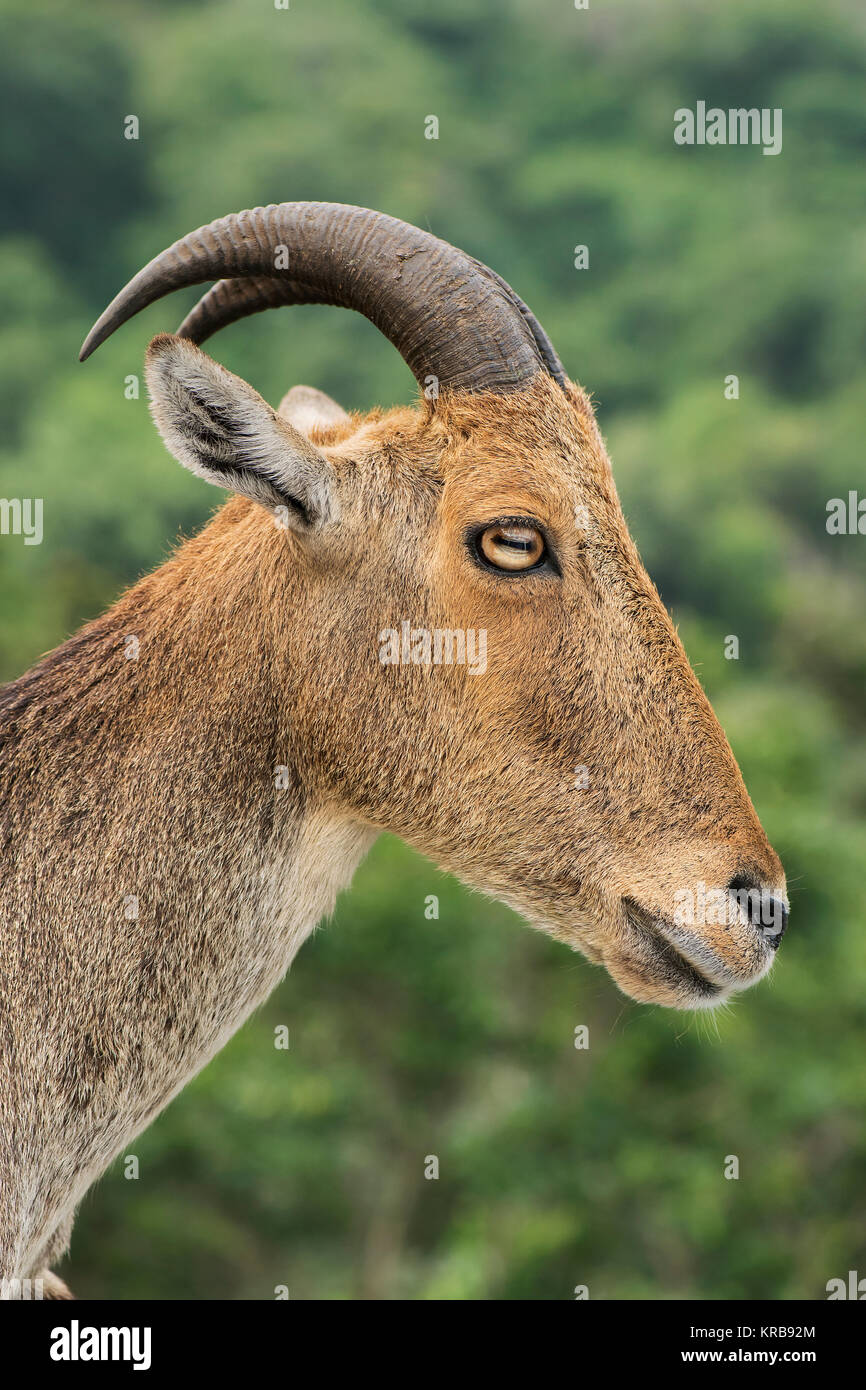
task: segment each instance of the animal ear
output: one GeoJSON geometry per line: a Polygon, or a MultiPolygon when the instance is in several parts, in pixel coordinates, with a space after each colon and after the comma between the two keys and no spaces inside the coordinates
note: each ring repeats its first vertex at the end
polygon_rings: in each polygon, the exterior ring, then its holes
{"type": "Polygon", "coordinates": [[[325,429],[349,420],[349,415],[339,404],[326,394],[314,388],[299,385],[290,389],[283,398],[278,409],[278,414],[303,434],[310,436],[314,429],[325,429]]]}
{"type": "Polygon", "coordinates": [[[158,335],[147,348],[145,371],[153,418],[166,445],[179,462],[206,481],[241,494],[269,508],[285,508],[289,524],[300,530],[316,530],[336,517],[335,480],[331,464],[298,430],[278,415],[252,387],[207,356],[189,340],[170,335],[158,335]]]}

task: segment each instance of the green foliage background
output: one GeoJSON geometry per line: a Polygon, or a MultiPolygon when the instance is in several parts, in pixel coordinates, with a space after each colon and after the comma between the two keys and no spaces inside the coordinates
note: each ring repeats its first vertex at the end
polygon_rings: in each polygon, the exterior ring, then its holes
{"type": "MultiPolygon", "coordinates": [[[[864,1168],[866,538],[827,536],[826,501],[864,486],[866,206],[866,15],[857,0],[593,1],[585,12],[562,0],[299,0],[282,12],[269,0],[2,2],[0,340],[0,495],[45,498],[45,544],[0,543],[0,678],[11,678],[106,604],[208,516],[216,495],[170,461],[149,422],[145,401],[123,397],[151,332],[174,328],[197,291],[157,304],[80,368],[76,349],[93,319],[128,276],[177,235],[228,211],[284,199],[346,200],[389,211],[462,245],[503,274],[536,310],[572,374],[595,393],[629,522],[732,742],[761,817],[789,872],[793,923],[773,976],[712,1022],[624,1001],[604,975],[453,882],[396,842],[384,838],[270,1002],[136,1144],[138,1182],[115,1165],[82,1206],[66,1271],[79,1295],[269,1298],[285,1283],[293,1298],[568,1299],[584,1283],[593,1298],[823,1298],[827,1279],[866,1267],[864,1168]],[[672,112],[696,103],[784,108],[784,151],[774,159],[756,147],[676,148],[672,112]],[[740,375],[740,401],[723,398],[726,374],[740,375]],[[574,1050],[575,1025],[589,1024],[590,1051],[574,1050]],[[291,1050],[274,1050],[274,1027],[290,1026],[291,1050]],[[426,1154],[439,1155],[439,1182],[423,1179],[426,1154]],[[740,636],[740,660],[724,660],[724,637],[740,636]],[[573,269],[578,243],[590,246],[590,270],[573,269]],[[140,140],[123,139],[127,114],[139,115],[140,140]],[[440,920],[424,918],[427,894],[440,894],[440,920]],[[722,1177],[727,1154],[740,1157],[739,1181],[722,1177]],[[423,138],[426,115],[439,116],[439,141],[423,138]]],[[[307,307],[260,317],[215,340],[212,351],[274,400],[298,380],[323,387],[352,408],[412,399],[410,374],[381,337],[358,316],[307,307]]]]}

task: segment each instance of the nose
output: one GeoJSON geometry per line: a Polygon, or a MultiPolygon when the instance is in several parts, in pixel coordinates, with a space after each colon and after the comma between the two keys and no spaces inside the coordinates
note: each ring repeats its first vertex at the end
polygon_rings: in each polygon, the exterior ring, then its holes
{"type": "Polygon", "coordinates": [[[730,880],[727,891],[735,897],[739,906],[745,913],[750,923],[757,928],[772,951],[777,948],[787,928],[789,916],[788,907],[784,900],[763,887],[754,879],[741,875],[730,880]]]}

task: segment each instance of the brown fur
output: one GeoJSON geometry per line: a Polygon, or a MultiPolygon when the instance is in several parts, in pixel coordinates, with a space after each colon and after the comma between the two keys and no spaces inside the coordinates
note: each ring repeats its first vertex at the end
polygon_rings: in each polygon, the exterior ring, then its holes
{"type": "MultiPolygon", "coordinates": [[[[65,1249],[75,1206],[91,1183],[266,997],[380,830],[393,831],[472,885],[513,905],[535,925],[604,964],[623,989],[641,999],[677,1006],[702,1002],[622,904],[670,922],[675,891],[699,880],[722,887],[740,873],[782,895],[785,883],[723,735],[628,533],[588,398],[541,377],[527,393],[445,396],[433,405],[335,421],[310,432],[337,486],[335,517],[315,530],[280,528],[264,505],[236,496],[165,564],[0,695],[0,849],[0,1276],[35,1277],[65,1249]],[[500,579],[473,564],[463,539],[468,526],[511,515],[536,517],[554,541],[562,574],[500,579]],[[461,666],[381,665],[379,633],[405,620],[415,627],[488,630],[488,667],[482,677],[461,666]],[[574,525],[578,506],[589,509],[589,532],[574,525]],[[577,766],[588,768],[587,788],[574,789],[577,766]],[[128,636],[139,639],[138,660],[125,657],[128,636]]],[[[754,929],[741,917],[723,926],[701,925],[688,952],[731,988],[744,986],[766,969],[770,956],[754,929]]]]}

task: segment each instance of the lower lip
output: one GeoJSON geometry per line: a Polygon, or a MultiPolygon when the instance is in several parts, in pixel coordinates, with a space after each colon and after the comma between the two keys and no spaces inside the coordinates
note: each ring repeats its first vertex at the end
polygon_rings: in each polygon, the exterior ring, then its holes
{"type": "Polygon", "coordinates": [[[668,943],[657,943],[658,957],[670,968],[664,972],[674,983],[687,985],[692,993],[704,999],[719,997],[723,992],[721,987],[713,983],[704,976],[672,946],[668,943]]]}
{"type": "Polygon", "coordinates": [[[692,994],[706,1001],[723,995],[724,989],[708,979],[668,941],[650,919],[636,906],[627,912],[630,924],[643,940],[652,946],[656,959],[669,983],[678,987],[687,986],[692,994]]]}

